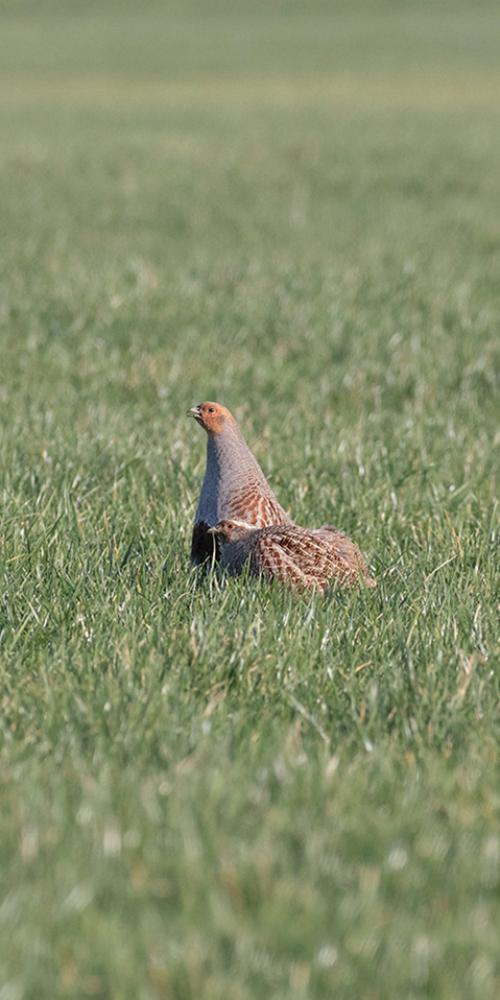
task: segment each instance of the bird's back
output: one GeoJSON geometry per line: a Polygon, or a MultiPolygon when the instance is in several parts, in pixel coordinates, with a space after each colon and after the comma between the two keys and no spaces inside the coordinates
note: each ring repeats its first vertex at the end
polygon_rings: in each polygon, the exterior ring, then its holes
{"type": "Polygon", "coordinates": [[[294,524],[272,526],[249,535],[247,556],[253,573],[272,579],[276,579],[301,589],[314,588],[324,590],[334,582],[347,586],[357,585],[362,577],[366,586],[372,587],[377,584],[368,574],[366,563],[357,546],[348,536],[330,526],[315,530],[304,529],[294,524]]]}

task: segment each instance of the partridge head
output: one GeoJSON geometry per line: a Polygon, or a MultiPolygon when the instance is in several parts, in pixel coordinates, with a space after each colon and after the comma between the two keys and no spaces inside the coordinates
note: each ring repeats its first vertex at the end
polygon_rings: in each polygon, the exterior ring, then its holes
{"type": "Polygon", "coordinates": [[[227,544],[245,539],[250,534],[258,530],[256,526],[244,521],[236,519],[224,519],[210,529],[210,533],[217,537],[223,544],[227,544]]]}
{"type": "Polygon", "coordinates": [[[215,402],[205,402],[192,407],[187,411],[187,415],[192,416],[196,421],[208,434],[213,435],[222,433],[226,422],[236,424],[235,419],[227,408],[215,402]]]}

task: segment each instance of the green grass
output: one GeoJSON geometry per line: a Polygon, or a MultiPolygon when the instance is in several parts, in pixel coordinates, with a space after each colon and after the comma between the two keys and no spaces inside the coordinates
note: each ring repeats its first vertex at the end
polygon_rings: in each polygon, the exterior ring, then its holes
{"type": "Polygon", "coordinates": [[[0,161],[3,246],[0,297],[1,547],[0,1000],[100,997],[116,1000],[295,1000],[493,999],[499,992],[500,815],[498,733],[498,509],[493,468],[498,437],[500,205],[500,16],[494,3],[224,3],[203,4],[3,4],[0,28],[0,161]],[[188,566],[189,535],[204,462],[204,435],[184,414],[188,406],[209,397],[232,407],[282,501],[302,524],[336,523],[357,538],[380,582],[376,593],[303,598],[243,579],[200,581],[188,566]]]}

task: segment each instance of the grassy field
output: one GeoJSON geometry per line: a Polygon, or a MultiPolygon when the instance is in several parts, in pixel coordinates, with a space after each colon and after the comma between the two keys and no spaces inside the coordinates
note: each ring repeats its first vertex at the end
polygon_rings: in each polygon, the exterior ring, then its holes
{"type": "Polygon", "coordinates": [[[1,336],[0,875],[0,1000],[101,997],[116,1000],[418,1000],[494,1000],[500,991],[500,778],[498,736],[498,515],[493,456],[498,447],[500,260],[500,12],[494,3],[227,2],[2,4],[0,22],[1,336]],[[204,462],[204,434],[184,416],[187,407],[209,397],[233,408],[283,504],[304,524],[336,523],[357,538],[380,582],[377,592],[304,599],[244,580],[200,580],[188,565],[189,535],[204,462]]]}

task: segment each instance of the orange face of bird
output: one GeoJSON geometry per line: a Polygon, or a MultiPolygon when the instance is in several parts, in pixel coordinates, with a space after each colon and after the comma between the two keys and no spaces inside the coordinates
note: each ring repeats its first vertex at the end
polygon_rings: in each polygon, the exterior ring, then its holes
{"type": "Polygon", "coordinates": [[[234,418],[227,408],[215,402],[205,402],[193,407],[187,411],[208,433],[215,434],[221,433],[224,427],[229,422],[234,424],[234,418]]]}

